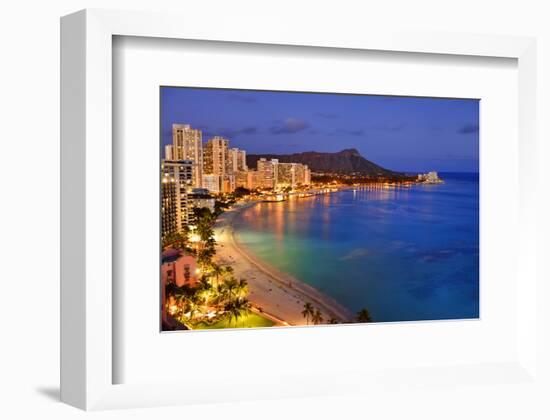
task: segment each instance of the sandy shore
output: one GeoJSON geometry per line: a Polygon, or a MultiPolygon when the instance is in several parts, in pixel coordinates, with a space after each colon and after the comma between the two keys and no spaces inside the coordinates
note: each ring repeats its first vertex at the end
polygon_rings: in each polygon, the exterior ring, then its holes
{"type": "Polygon", "coordinates": [[[330,318],[334,318],[340,322],[348,322],[354,319],[353,313],[330,297],[290,275],[279,271],[257,258],[243,246],[236,243],[232,224],[236,215],[241,211],[257,203],[253,202],[239,205],[235,208],[226,212],[218,219],[215,229],[215,233],[218,244],[216,248],[218,262],[233,267],[236,279],[244,278],[248,281],[250,292],[249,299],[254,306],[260,309],[273,320],[277,321],[277,325],[306,325],[306,321],[301,313],[305,302],[309,302],[321,311],[325,324],[330,318]]]}

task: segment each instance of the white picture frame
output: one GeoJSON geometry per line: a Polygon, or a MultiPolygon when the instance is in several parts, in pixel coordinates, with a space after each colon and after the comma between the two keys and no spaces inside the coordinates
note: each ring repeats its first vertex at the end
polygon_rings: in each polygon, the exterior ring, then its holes
{"type": "MultiPolygon", "coordinates": [[[[183,396],[173,385],[144,384],[140,385],[113,384],[112,291],[112,44],[115,35],[146,37],[307,46],[315,47],[512,58],[518,60],[519,77],[520,203],[522,253],[518,257],[518,275],[522,279],[518,296],[518,326],[517,361],[513,363],[472,366],[473,376],[451,367],[431,368],[431,378],[453,375],[456,383],[469,384],[478,380],[498,384],[510,377],[513,384],[529,383],[535,388],[543,386],[540,377],[540,361],[549,355],[537,355],[540,347],[537,333],[537,285],[542,279],[536,269],[537,260],[536,190],[529,181],[536,176],[536,121],[533,117],[537,110],[537,47],[535,38],[460,34],[429,34],[402,32],[372,33],[364,32],[362,38],[343,32],[336,36],[314,28],[306,32],[280,32],[268,27],[262,33],[246,34],[233,25],[210,27],[174,14],[95,10],[86,10],[64,17],[61,22],[62,86],[61,158],[62,162],[61,195],[62,244],[61,257],[61,400],[69,404],[86,410],[179,404],[239,399],[235,393],[203,395],[200,388],[183,396]]],[[[340,394],[348,392],[364,380],[359,373],[342,372],[334,376],[332,387],[313,387],[312,393],[340,394]]],[[[286,382],[285,389],[266,386],[274,397],[309,395],[303,392],[303,382],[316,383],[314,376],[286,382]]],[[[423,381],[421,371],[399,369],[390,375],[372,379],[390,384],[383,392],[391,392],[391,385],[406,381],[423,381]]],[[[265,398],[266,393],[252,393],[251,398],[265,398]]],[[[236,387],[240,380],[234,378],[236,387]]]]}

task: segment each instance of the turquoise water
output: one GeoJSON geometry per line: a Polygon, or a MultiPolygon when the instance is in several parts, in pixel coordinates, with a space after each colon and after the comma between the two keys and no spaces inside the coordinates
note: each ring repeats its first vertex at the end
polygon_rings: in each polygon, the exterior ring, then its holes
{"type": "Polygon", "coordinates": [[[390,321],[479,318],[479,186],[477,174],[442,173],[445,184],[433,185],[417,185],[409,189],[343,191],[331,194],[276,203],[261,203],[243,211],[236,221],[236,239],[256,255],[278,269],[289,273],[331,296],[354,312],[367,307],[375,322],[390,321]]]}

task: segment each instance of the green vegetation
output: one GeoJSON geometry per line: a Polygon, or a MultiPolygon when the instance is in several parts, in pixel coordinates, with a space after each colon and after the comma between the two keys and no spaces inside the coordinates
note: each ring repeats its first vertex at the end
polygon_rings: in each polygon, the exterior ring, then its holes
{"type": "Polygon", "coordinates": [[[310,319],[314,325],[322,324],[323,320],[322,314],[319,308],[314,308],[312,304],[310,302],[306,302],[301,313],[306,320],[306,325],[310,325],[309,324],[310,319]]]}
{"type": "Polygon", "coordinates": [[[323,318],[321,313],[319,309],[317,308],[312,316],[312,320],[315,325],[321,324],[323,322],[323,318]]]}
{"type": "Polygon", "coordinates": [[[193,209],[194,223],[191,229],[186,229],[183,234],[172,235],[164,240],[163,246],[177,249],[196,257],[200,278],[198,283],[192,287],[188,286],[178,287],[174,284],[167,284],[166,289],[166,300],[165,305],[169,314],[175,319],[189,328],[215,328],[246,326],[270,326],[274,324],[266,318],[251,314],[251,305],[247,298],[249,290],[246,280],[234,278],[232,267],[216,264],[213,260],[215,253],[214,225],[217,218],[230,204],[231,197],[224,201],[217,201],[214,213],[207,208],[197,208],[193,209]]]}
{"type": "Polygon", "coordinates": [[[251,312],[244,316],[239,319],[238,323],[232,322],[227,318],[222,319],[213,323],[201,322],[195,325],[194,329],[212,329],[235,328],[251,328],[270,327],[274,325],[274,322],[269,319],[255,313],[251,312]]]}
{"type": "Polygon", "coordinates": [[[362,308],[357,314],[356,318],[357,322],[362,323],[368,323],[373,322],[369,311],[365,308],[362,308]]]}
{"type": "Polygon", "coordinates": [[[182,233],[173,233],[168,235],[163,239],[162,244],[163,248],[170,247],[182,251],[189,253],[191,253],[194,251],[188,246],[189,236],[189,230],[186,226],[182,233]]]}
{"type": "Polygon", "coordinates": [[[309,321],[311,317],[312,318],[314,313],[314,309],[311,303],[307,302],[304,304],[304,308],[301,313],[303,313],[302,314],[306,320],[306,325],[309,325],[309,321]]]}

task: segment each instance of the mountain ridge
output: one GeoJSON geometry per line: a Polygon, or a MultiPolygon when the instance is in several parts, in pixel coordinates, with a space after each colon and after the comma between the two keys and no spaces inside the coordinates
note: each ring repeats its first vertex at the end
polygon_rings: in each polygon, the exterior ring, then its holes
{"type": "Polygon", "coordinates": [[[273,159],[277,159],[283,163],[299,163],[307,165],[312,172],[359,173],[365,175],[383,177],[388,176],[405,175],[401,173],[387,169],[363,157],[357,149],[353,148],[349,148],[336,152],[321,152],[311,151],[289,154],[249,154],[246,158],[248,167],[252,168],[256,168],[256,163],[260,158],[273,159]]]}

